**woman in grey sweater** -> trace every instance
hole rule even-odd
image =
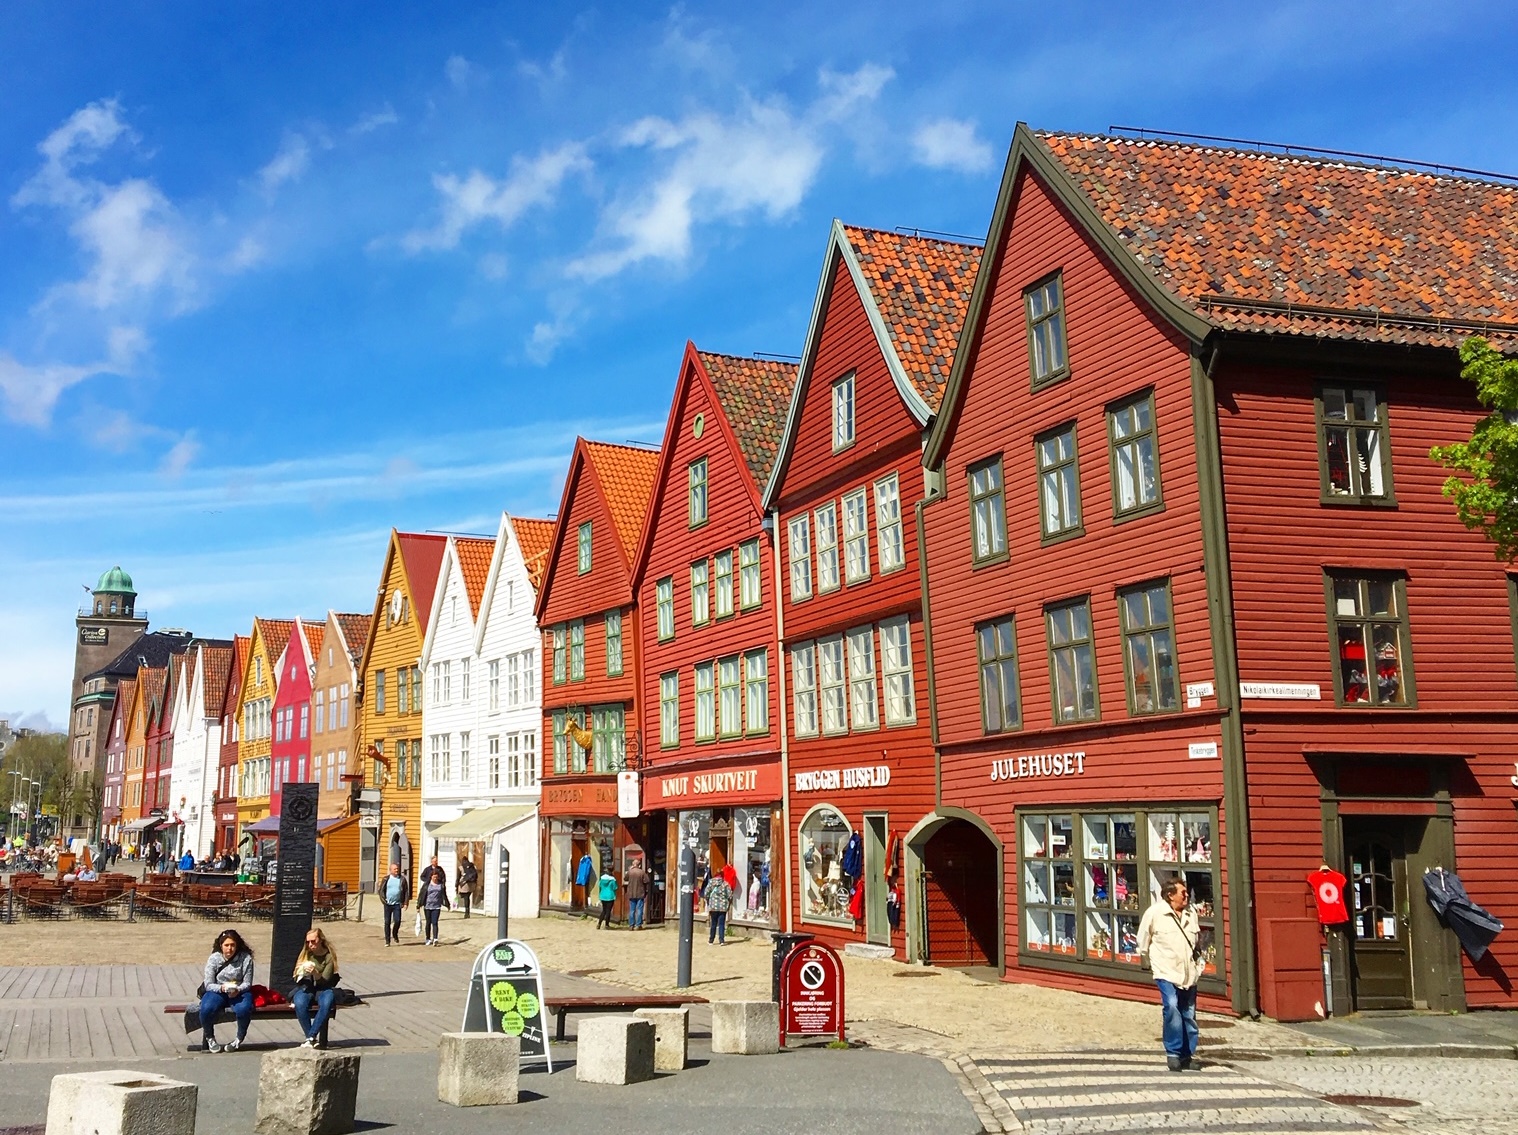
[[[226,1051],[237,1051],[245,1038],[253,1011],[253,996],[251,990],[254,973],[253,953],[235,929],[226,929],[217,936],[213,950],[205,965],[200,1012],[204,1050],[213,1053],[224,1051],[213,1035],[215,1018],[229,1006],[236,1017],[236,1037],[224,1046]]]

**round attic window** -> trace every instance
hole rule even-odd
[[[704,414],[698,413],[694,418],[692,430],[694,438],[698,440],[703,436],[705,423]]]

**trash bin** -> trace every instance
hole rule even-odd
[[[772,1000],[779,1004],[781,997],[780,983],[782,966],[787,956],[803,943],[812,940],[815,936],[809,933],[776,933],[774,937],[772,986]]]

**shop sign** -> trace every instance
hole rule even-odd
[[[534,951],[524,943],[510,939],[499,939],[488,944],[476,957],[471,973],[461,1032],[499,1032],[519,1038],[521,1060],[543,1060],[549,1073],[553,1071],[548,1042],[540,966]]]
[[[1084,774],[1084,750],[1032,754],[993,760],[990,775],[992,782],[1034,778],[1044,778]]]
[[[1319,684],[1305,683],[1240,682],[1240,698],[1283,700],[1321,700],[1321,688]]]
[[[855,789],[887,786],[890,780],[890,770],[888,766],[861,766],[839,769],[799,772],[793,775],[794,792],[808,792]]]
[[[543,788],[544,802],[553,805],[583,806],[592,800],[598,804],[615,804],[618,798],[616,785],[593,785],[593,793],[588,793],[585,784],[573,786],[552,786]]]
[[[780,1043],[784,1046],[788,1036],[826,1035],[835,1034],[840,1041],[844,1040],[845,1022],[844,974],[840,956],[824,943],[813,941],[798,946],[784,960],[781,970]]]
[[[360,813],[358,817],[358,824],[359,828],[374,829],[380,828],[380,818],[378,814],[374,813]]]
[[[618,817],[625,819],[637,818],[640,814],[640,793],[639,772],[632,770],[624,770],[618,773],[617,792]]]
[[[757,789],[758,769],[741,770],[666,777],[660,778],[660,793],[663,798],[751,792]]]
[[[1217,742],[1213,741],[1188,744],[1188,758],[1193,759],[1217,759],[1219,755],[1219,747]]]

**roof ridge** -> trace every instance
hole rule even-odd
[[[868,233],[876,233],[896,239],[922,241],[928,243],[953,245],[959,247],[984,249],[984,242],[971,239],[956,239],[948,234],[934,233],[930,235],[920,235],[932,231],[917,229],[910,233],[902,232],[898,229],[886,229],[873,226],[855,224],[839,220],[844,230]]]

